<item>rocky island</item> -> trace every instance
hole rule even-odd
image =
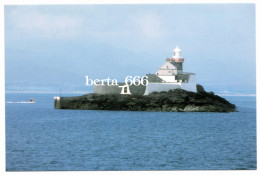
[[[59,99],[55,99],[55,109],[66,109],[89,110],[105,110],[128,111],[154,111],[177,112],[232,112],[236,111],[236,106],[232,104],[225,99],[221,97],[216,95],[212,92],[206,92],[201,85],[197,85],[197,92],[188,91],[181,89],[177,89],[171,90],[167,92],[154,92],[148,95],[132,95],[110,94],[95,94],[93,93],[81,96],[75,97],[60,97]]]
[[[225,99],[216,95],[212,92],[206,92],[202,86],[196,83],[196,77],[194,73],[183,72],[183,67],[184,59],[181,55],[181,51],[178,46],[173,50],[174,54],[171,58],[167,58],[165,63],[161,66],[155,74],[146,74],[146,76],[142,78],[138,76],[134,77],[128,85],[128,80],[123,83],[119,83],[119,86],[109,85],[109,77],[107,80],[107,84],[96,84],[94,83],[94,93],[89,94],[77,97],[55,97],[55,109],[71,109],[94,110],[105,110],[128,111],[156,111],[179,112],[231,112],[236,111],[236,107]],[[90,79],[86,75],[86,84],[97,82]],[[146,78],[147,84],[143,84],[144,78]],[[139,80],[135,78],[140,78],[139,83],[135,84]],[[132,75],[127,77],[132,78]]]

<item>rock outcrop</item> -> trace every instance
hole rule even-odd
[[[65,109],[70,109],[93,110],[106,110],[129,111],[156,111],[179,112],[231,112],[236,111],[236,105],[232,104],[225,99],[216,95],[212,92],[206,92],[201,85],[197,85],[197,93],[187,91],[180,89],[171,90],[167,92],[154,92],[146,96],[140,95],[131,95],[109,94],[104,95],[96,94],[89,94],[77,97],[61,97],[60,102],[60,106],[54,108]]]

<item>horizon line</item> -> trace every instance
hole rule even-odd
[[[60,94],[60,92],[58,91],[5,91],[5,93],[40,93],[44,94],[42,93],[56,94],[56,93]],[[256,96],[256,94],[235,94],[237,93],[231,94],[224,94],[216,93],[216,95],[223,96]],[[87,91],[66,91],[61,93],[66,94],[88,94],[93,92]]]

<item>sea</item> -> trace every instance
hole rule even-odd
[[[82,110],[62,110],[54,109],[54,97],[60,94],[46,93],[6,93],[6,171],[77,171],[100,170],[245,170],[256,170],[256,96],[229,96],[223,97],[237,106],[237,112],[223,113],[195,112],[146,112],[124,111]],[[37,103],[25,103],[33,97]],[[77,94],[63,94],[63,96],[77,96]]]

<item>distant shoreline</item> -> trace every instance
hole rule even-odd
[[[60,92],[56,91],[5,91],[5,93],[32,93],[47,94],[60,94]],[[61,92],[61,96],[63,94],[84,94],[93,93],[90,91],[84,91],[86,92],[80,91],[69,91],[65,92]],[[257,95],[255,94],[220,94],[216,93],[216,95],[223,96],[252,96],[252,97]]]
[[[249,96],[256,97],[256,94],[217,94],[215,95],[222,96]]]
[[[39,93],[50,94],[60,94],[61,92],[61,96],[63,94],[87,94],[92,92],[90,91],[83,91],[85,92],[81,91],[75,91],[77,92],[73,91],[67,91],[63,92],[55,91],[5,91],[5,93],[37,93],[41,94]]]

